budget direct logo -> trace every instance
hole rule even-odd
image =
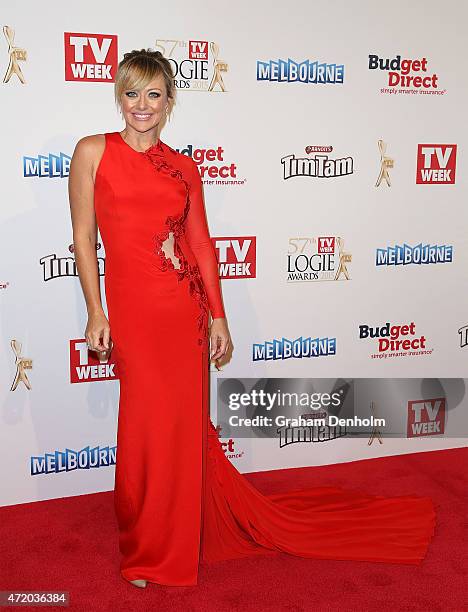
[[[220,433],[223,428],[219,425],[215,428],[218,432],[219,441],[225,454],[228,459],[233,460],[239,459],[243,457],[246,451],[238,449],[238,445],[239,441],[232,438],[228,438],[223,440],[221,439],[222,437]]]
[[[64,32],[65,58],[65,81],[102,82],[114,83],[118,62],[117,35],[74,33]]]
[[[354,170],[354,165],[353,158],[349,156],[340,158],[331,158],[328,154],[333,151],[333,146],[325,146],[311,145],[304,148],[308,157],[297,157],[293,154],[288,155],[281,158],[281,163],[283,167],[283,179],[286,180],[292,178],[304,176],[318,178],[334,178],[353,174]]]
[[[432,354],[433,350],[427,348],[426,337],[416,332],[416,324],[413,322],[406,324],[392,324],[388,321],[385,325],[373,327],[366,324],[359,325],[359,339],[376,340],[373,343],[377,351],[369,356],[373,359],[378,359],[391,358]]]
[[[418,144],[416,180],[416,184],[455,184],[455,179],[456,165],[457,145],[453,144]]]
[[[41,258],[39,261],[43,271],[43,280],[46,282],[52,279],[66,277],[78,277],[78,273],[75,258],[70,256],[64,257],[58,257],[57,254],[51,254]],[[101,256],[97,256],[98,268],[98,272],[100,276],[105,276],[105,257]],[[68,248],[70,253],[74,253],[74,246],[72,243]],[[97,252],[101,248],[101,244],[97,242],[96,247]]]
[[[296,62],[289,58],[285,60],[280,59],[276,60],[257,61],[256,75],[257,81],[288,82],[298,82],[316,84],[344,84],[344,65],[340,64],[306,60],[300,62]]]
[[[117,446],[100,446],[90,447],[89,445],[79,450],[75,450],[67,448],[61,451],[57,450],[38,456],[30,456],[30,475],[33,476],[41,474],[47,474],[65,472],[81,469],[101,468],[107,466],[115,465],[116,461],[116,454]]]
[[[23,156],[23,176],[27,178],[33,177],[46,178],[64,178],[69,176],[71,157],[61,152],[57,154],[40,155],[36,157]]]
[[[386,73],[386,85],[380,89],[380,92],[385,94],[434,95],[443,95],[447,90],[439,88],[438,74],[430,70],[428,61],[426,57],[418,59],[402,59],[401,55],[397,55],[392,58],[382,58],[374,54],[369,54],[368,59],[368,66],[369,70],[378,71],[382,71]]]
[[[436,399],[409,401],[408,402],[407,437],[422,437],[426,436],[439,435],[445,433],[446,407],[446,398],[434,398]]]
[[[350,280],[349,267],[353,257],[350,252],[345,250],[345,242],[343,238],[338,236],[319,236],[317,237],[294,237],[289,239],[289,246],[287,256],[287,282],[331,281]]]
[[[119,378],[117,366],[112,355],[112,350],[108,359],[104,360],[100,360],[97,353],[88,349],[87,344],[85,339],[75,339],[70,341],[69,347],[70,351],[70,382],[75,383],[90,382],[104,380],[114,380]]]
[[[195,148],[193,144],[189,144],[183,148],[175,149],[180,153],[189,156],[196,162],[202,181],[204,185],[219,185],[228,186],[245,184],[246,179],[238,176],[237,163],[226,159],[225,152],[221,146],[206,149],[202,148]]]
[[[181,90],[213,92],[217,91],[226,92],[224,76],[228,69],[228,64],[221,57],[220,48],[218,44],[214,42],[195,40],[179,40],[157,39],[154,48],[159,51],[168,59],[172,66],[174,75],[174,84],[176,88]]]
[[[302,337],[292,340],[285,338],[277,339],[253,344],[252,361],[281,360],[296,358],[313,358],[336,355],[336,337]]]
[[[376,253],[375,266],[394,266],[415,264],[415,265],[453,263],[453,245],[433,245],[420,243],[414,246],[406,244],[401,245],[389,246],[382,248],[377,248]]]
[[[219,272],[220,279],[251,278],[256,278],[256,236],[232,237],[217,237],[211,239],[217,253]]]

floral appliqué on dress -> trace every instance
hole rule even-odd
[[[186,193],[186,202],[183,213],[178,217],[168,216],[165,222],[168,228],[155,236],[156,244],[156,252],[160,259],[161,264],[160,269],[164,271],[169,269],[176,271],[178,281],[188,278],[190,294],[197,299],[201,311],[197,320],[198,330],[200,334],[197,344],[201,345],[208,342],[208,328],[207,324],[209,309],[207,297],[198,265],[192,266],[185,257],[178,242],[178,237],[186,231],[184,224],[190,208],[190,185],[183,177],[181,171],[170,166],[166,160],[161,142],[157,143],[142,153],[153,165],[159,171],[165,172],[185,185]],[[172,260],[167,258],[163,250],[163,244],[172,232],[174,240],[174,256],[178,258],[180,264],[180,268],[175,268]]]

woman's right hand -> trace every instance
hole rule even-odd
[[[88,320],[85,332],[85,336],[89,349],[102,353],[110,352],[112,343],[110,336],[110,326],[108,320],[103,311],[102,311],[88,315]]]

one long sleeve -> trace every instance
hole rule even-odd
[[[202,181],[196,163],[188,157],[188,176],[190,187],[190,207],[185,222],[185,236],[197,262],[205,289],[212,318],[225,318],[225,313],[222,298],[219,277],[218,263],[215,250],[210,237],[203,196]]]

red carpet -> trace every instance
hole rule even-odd
[[[312,468],[301,468],[251,474],[247,477],[263,493],[273,493],[313,486],[330,485],[352,488],[379,495],[398,495],[415,494],[431,497],[435,502],[437,517],[435,534],[426,559],[420,567],[375,563],[302,559],[284,554],[201,565],[197,587],[165,587],[149,584],[146,589],[137,589],[120,578],[118,571],[117,529],[113,512],[113,492],[101,493],[0,508],[0,590],[69,590],[72,610],[149,611],[267,611],[385,611],[466,612],[467,557],[466,532],[468,478],[468,448],[463,448],[399,456]],[[41,608],[23,607],[29,611]]]

